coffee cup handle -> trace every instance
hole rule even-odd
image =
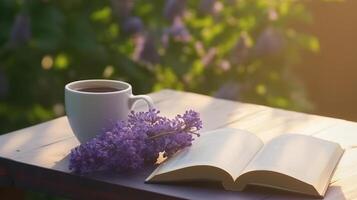
[[[131,111],[137,101],[140,100],[144,100],[147,104],[149,109],[152,109],[154,106],[152,98],[146,95],[132,95],[131,97],[130,95],[129,102],[129,108]]]

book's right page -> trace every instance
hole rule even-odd
[[[248,184],[261,185],[283,189],[316,196],[323,196],[326,191],[333,172],[343,153],[343,150],[339,144],[320,139],[310,136],[295,134],[284,134],[273,139],[266,144],[250,163],[243,172],[236,182],[241,187]]]

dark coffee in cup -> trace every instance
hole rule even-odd
[[[101,93],[112,92],[120,91],[120,89],[111,87],[90,87],[86,88],[80,88],[76,90],[84,92]]]

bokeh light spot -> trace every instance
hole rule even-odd
[[[114,67],[111,65],[107,65],[109,66],[106,66],[103,72],[103,76],[104,78],[108,78],[112,76],[114,72]]]
[[[258,84],[256,87],[256,93],[260,95],[265,95],[266,93],[266,89],[265,85],[261,84]]]
[[[59,69],[66,69],[68,66],[69,62],[68,57],[64,54],[58,54],[55,59],[55,67]]]
[[[52,56],[48,55],[46,55],[42,58],[41,63],[42,67],[44,70],[48,70],[52,68],[53,64],[53,60]]]

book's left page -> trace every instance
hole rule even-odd
[[[158,166],[156,170],[146,179],[146,182],[163,182],[186,181],[195,180],[193,181],[207,180],[225,182],[234,182],[234,180],[243,170],[254,156],[263,146],[263,142],[258,137],[251,133],[241,130],[229,128],[225,128],[203,133],[194,141],[191,147],[182,150]]]

